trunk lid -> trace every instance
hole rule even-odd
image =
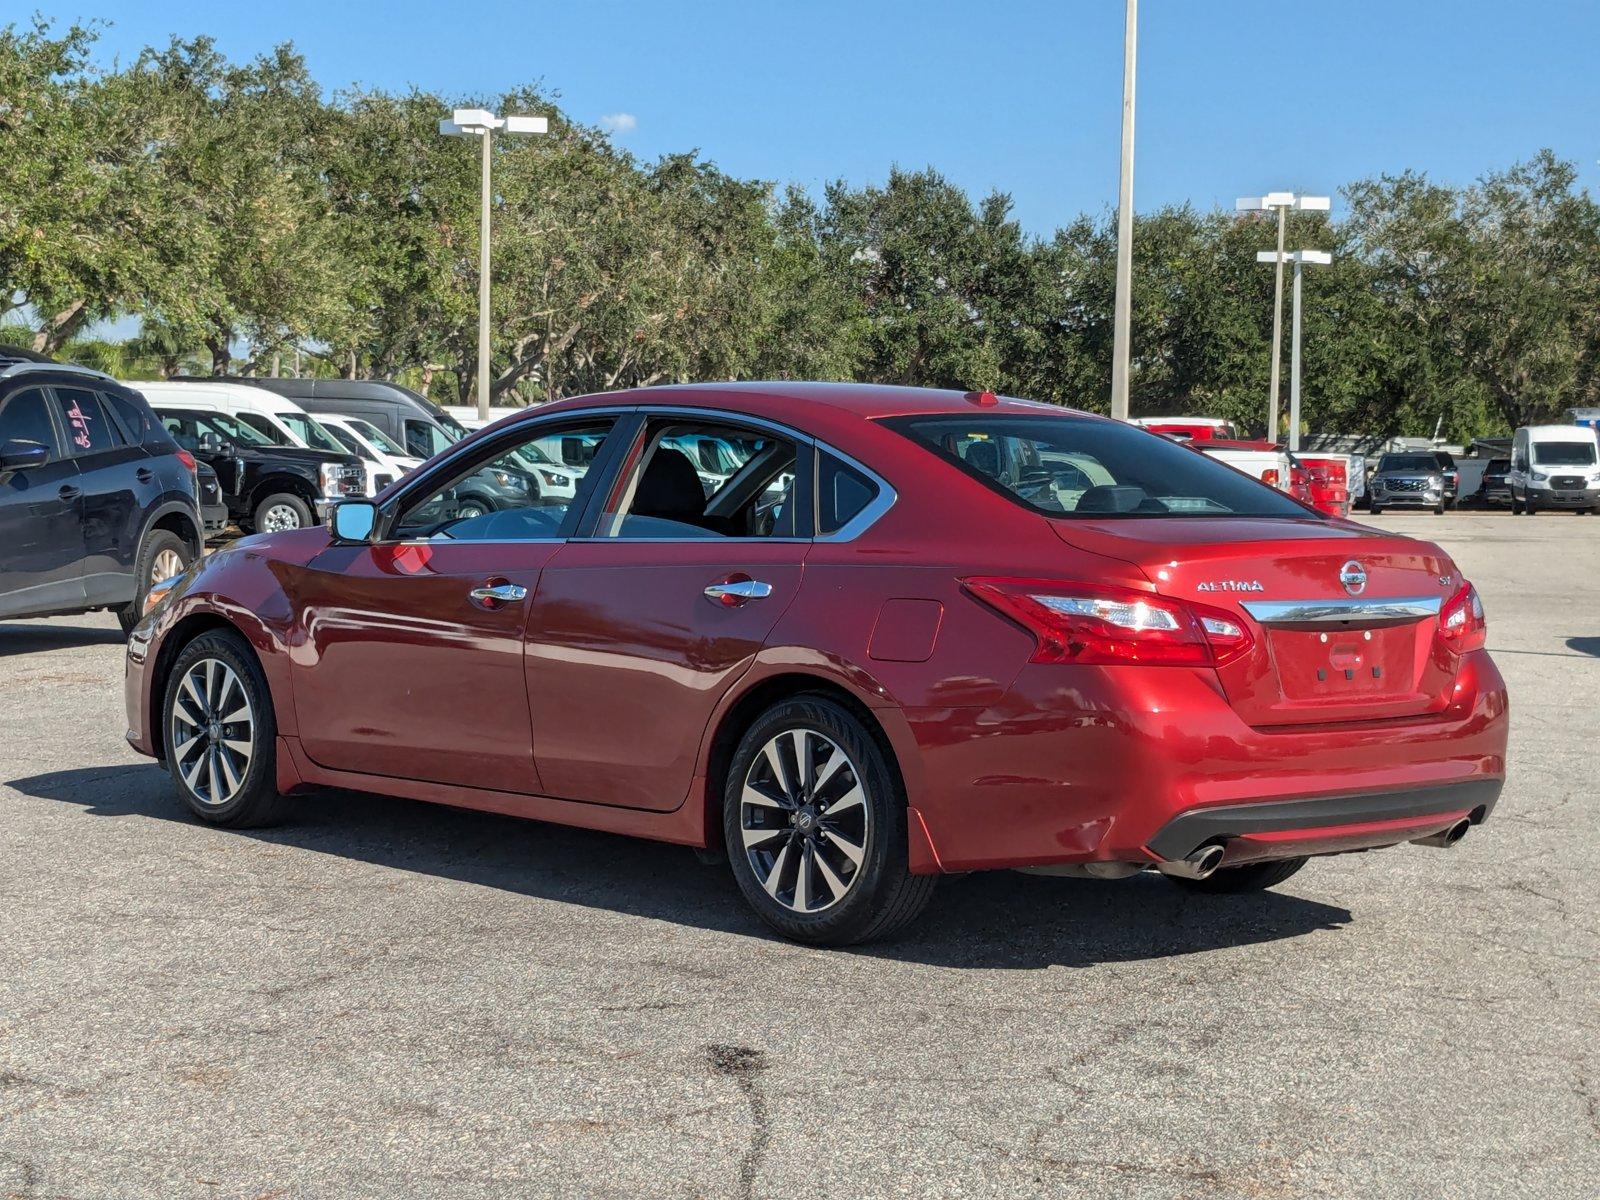
[[[1136,565],[1162,594],[1244,618],[1256,641],[1250,653],[1216,671],[1229,702],[1245,721],[1258,727],[1414,717],[1445,709],[1452,693],[1457,661],[1437,643],[1438,610],[1463,583],[1451,560],[1435,545],[1350,524],[1315,520],[1232,518],[1155,518],[1106,521],[1058,520],[1050,523],[1063,542]]]

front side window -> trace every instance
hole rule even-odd
[[[367,457],[369,452],[356,438],[353,434],[337,424],[331,424],[325,427],[341,444],[347,451],[360,457]]]
[[[61,450],[44,393],[36,389],[29,389],[13,395],[0,406],[0,445],[13,441],[38,443],[48,450],[52,459],[59,458]]]
[[[344,449],[333,435],[318,422],[305,413],[280,413],[279,417],[295,436],[308,448],[336,453],[345,453]]]
[[[387,434],[371,423],[361,418],[352,417],[347,419],[348,426],[357,434],[386,454],[405,457],[406,451]],[[330,426],[330,431],[339,433],[339,425]]]
[[[1596,443],[1580,442],[1534,442],[1533,447],[1533,461],[1536,465],[1551,467],[1557,466],[1574,467],[1593,466],[1596,462]]]
[[[418,419],[407,419],[404,425],[406,440],[406,448],[412,457],[426,459],[446,449],[460,439],[460,435],[453,438],[444,429],[430,421]]]
[[[282,446],[292,445],[291,440],[285,431],[260,413],[239,413],[238,421],[257,431],[271,444]]]
[[[490,541],[544,540],[565,536],[588,499],[590,481],[586,476],[560,488],[547,487],[526,465],[525,452],[530,445],[550,436],[545,430],[498,442],[448,481],[407,502],[394,525],[392,536],[401,540],[467,540]],[[596,445],[604,441],[615,422],[613,417],[586,420],[569,427],[574,435],[593,439]]]
[[[56,396],[59,409],[63,418],[70,451],[80,456],[106,452],[124,444],[123,436],[103,407],[98,394],[81,388],[56,388]]]
[[[1005,414],[975,417],[934,415],[893,418],[883,422],[979,481],[1017,502],[1051,517],[1307,517],[1313,515],[1282,493],[1172,441],[1125,424],[1090,417]]]
[[[644,448],[614,506],[603,518],[597,536],[657,540],[809,536],[809,530],[797,527],[795,495],[798,448],[793,441],[777,435],[710,423],[658,420],[647,426]]]

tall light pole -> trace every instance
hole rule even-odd
[[[1129,389],[1133,215],[1133,170],[1137,19],[1137,0],[1126,0],[1123,92],[1121,138],[1121,161],[1117,234],[1116,285],[1114,307],[1114,338],[1110,414],[1112,418],[1126,421],[1129,416]]]
[[[1277,211],[1277,246],[1275,255],[1257,254],[1257,261],[1275,261],[1275,275],[1269,406],[1268,440],[1276,440],[1279,412],[1281,357],[1281,321],[1284,253],[1287,215],[1290,211],[1329,211],[1331,198],[1299,195],[1292,192],[1275,192],[1259,197],[1243,197],[1236,200],[1236,211]]]
[[[1300,250],[1287,253],[1268,251],[1257,252],[1257,262],[1275,261],[1281,276],[1283,262],[1289,262],[1293,266],[1290,400],[1288,446],[1290,452],[1298,452],[1300,445],[1301,383],[1302,269],[1305,264],[1330,265],[1332,260],[1331,253],[1311,250]]]
[[[548,132],[548,121],[546,117],[516,116],[499,117],[484,109],[455,109],[451,118],[439,121],[439,133],[448,136],[481,137],[481,180],[479,314],[477,380],[478,414],[480,421],[487,422],[489,417],[492,358],[490,337],[491,245],[491,178],[492,142],[494,133],[541,134]]]

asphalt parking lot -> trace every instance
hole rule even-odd
[[[1321,861],[1265,897],[1195,897],[1154,876],[1113,883],[995,874],[949,880],[908,939],[843,953],[804,949],[766,937],[725,874],[674,848],[394,800],[332,792],[301,800],[295,824],[253,834],[212,831],[182,816],[163,771],[124,747],[120,639],[110,616],[0,625],[0,1197],[709,1196],[1593,1197],[1600,1194],[1600,754],[1600,519],[1467,514],[1382,517],[1376,524],[1439,539],[1481,588],[1514,707],[1511,779],[1495,819],[1451,852],[1413,847]]]

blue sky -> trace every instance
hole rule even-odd
[[[1123,5],[1117,0],[946,2],[616,2],[434,4],[415,0],[284,0],[247,4],[169,0],[70,7],[37,0],[50,17],[109,19],[101,55],[129,55],[172,34],[211,33],[231,56],[247,56],[292,39],[325,87],[415,85],[454,96],[482,96],[541,79],[580,121],[625,114],[617,140],[643,157],[695,148],[733,174],[821,187],[826,180],[878,181],[892,165],[936,167],[974,193],[1008,190],[1026,227],[1040,233],[1115,203]],[[1284,188],[1329,192],[1355,177],[1412,166],[1461,183],[1548,146],[1578,163],[1585,185],[1600,186],[1600,4],[1575,0],[1514,4],[1484,0],[1323,0],[1319,4],[1247,0],[1145,0],[1141,7],[1136,203],[1142,211],[1173,201],[1231,207],[1234,196]]]

